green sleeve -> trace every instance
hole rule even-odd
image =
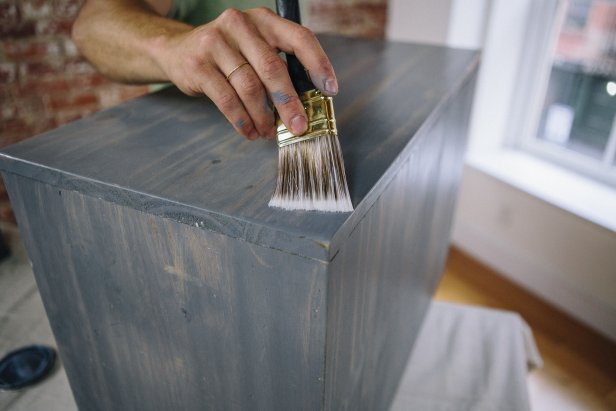
[[[213,20],[221,14],[226,9],[231,7],[243,10],[263,6],[268,7],[275,11],[275,0],[234,0],[230,1],[218,0],[172,0],[172,5],[167,17],[193,25],[201,25]]]

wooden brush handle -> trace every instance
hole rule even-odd
[[[304,67],[294,55],[285,53],[290,77],[293,83],[295,89],[298,94],[311,90],[317,89],[311,81]],[[298,0],[276,0],[277,14],[284,18],[299,24],[301,24],[300,11]]]

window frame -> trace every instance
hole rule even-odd
[[[542,110],[554,57],[554,51],[566,12],[567,0],[545,0],[540,2],[533,2],[529,8],[524,42],[525,46],[519,62],[518,74],[516,82],[519,86],[514,93],[511,108],[511,113],[504,142],[506,147],[525,152],[554,164],[611,186],[616,187],[616,114],[613,120],[611,132],[601,161],[592,158],[552,142],[542,140],[537,137]]]

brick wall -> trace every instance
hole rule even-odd
[[[310,18],[307,24],[313,31],[335,33],[350,36],[369,38],[383,38],[385,33],[388,0],[311,0],[310,5]]]
[[[0,148],[82,117],[125,100],[145,93],[148,89],[143,86],[128,86],[115,84],[101,76],[79,54],[70,38],[72,24],[83,0],[0,0]],[[0,184],[0,222],[14,225],[14,219],[4,186]]]
[[[70,38],[72,23],[83,0],[0,0],[0,147],[17,142],[146,92],[147,87],[118,85],[106,79],[95,71],[90,64],[81,57]],[[330,32],[363,37],[384,37],[387,0],[312,0],[310,5],[311,17],[308,25],[317,32]],[[14,228],[15,222],[4,186],[0,181],[0,225]]]

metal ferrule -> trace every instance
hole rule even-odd
[[[308,120],[308,127],[306,132],[300,136],[296,136],[291,133],[282,122],[279,116],[276,116],[277,130],[277,143],[279,147],[283,147],[287,145],[296,143],[321,136],[326,134],[337,135],[337,132],[333,106],[333,98],[325,96],[318,90],[314,89],[303,93],[299,97],[303,104]]]

